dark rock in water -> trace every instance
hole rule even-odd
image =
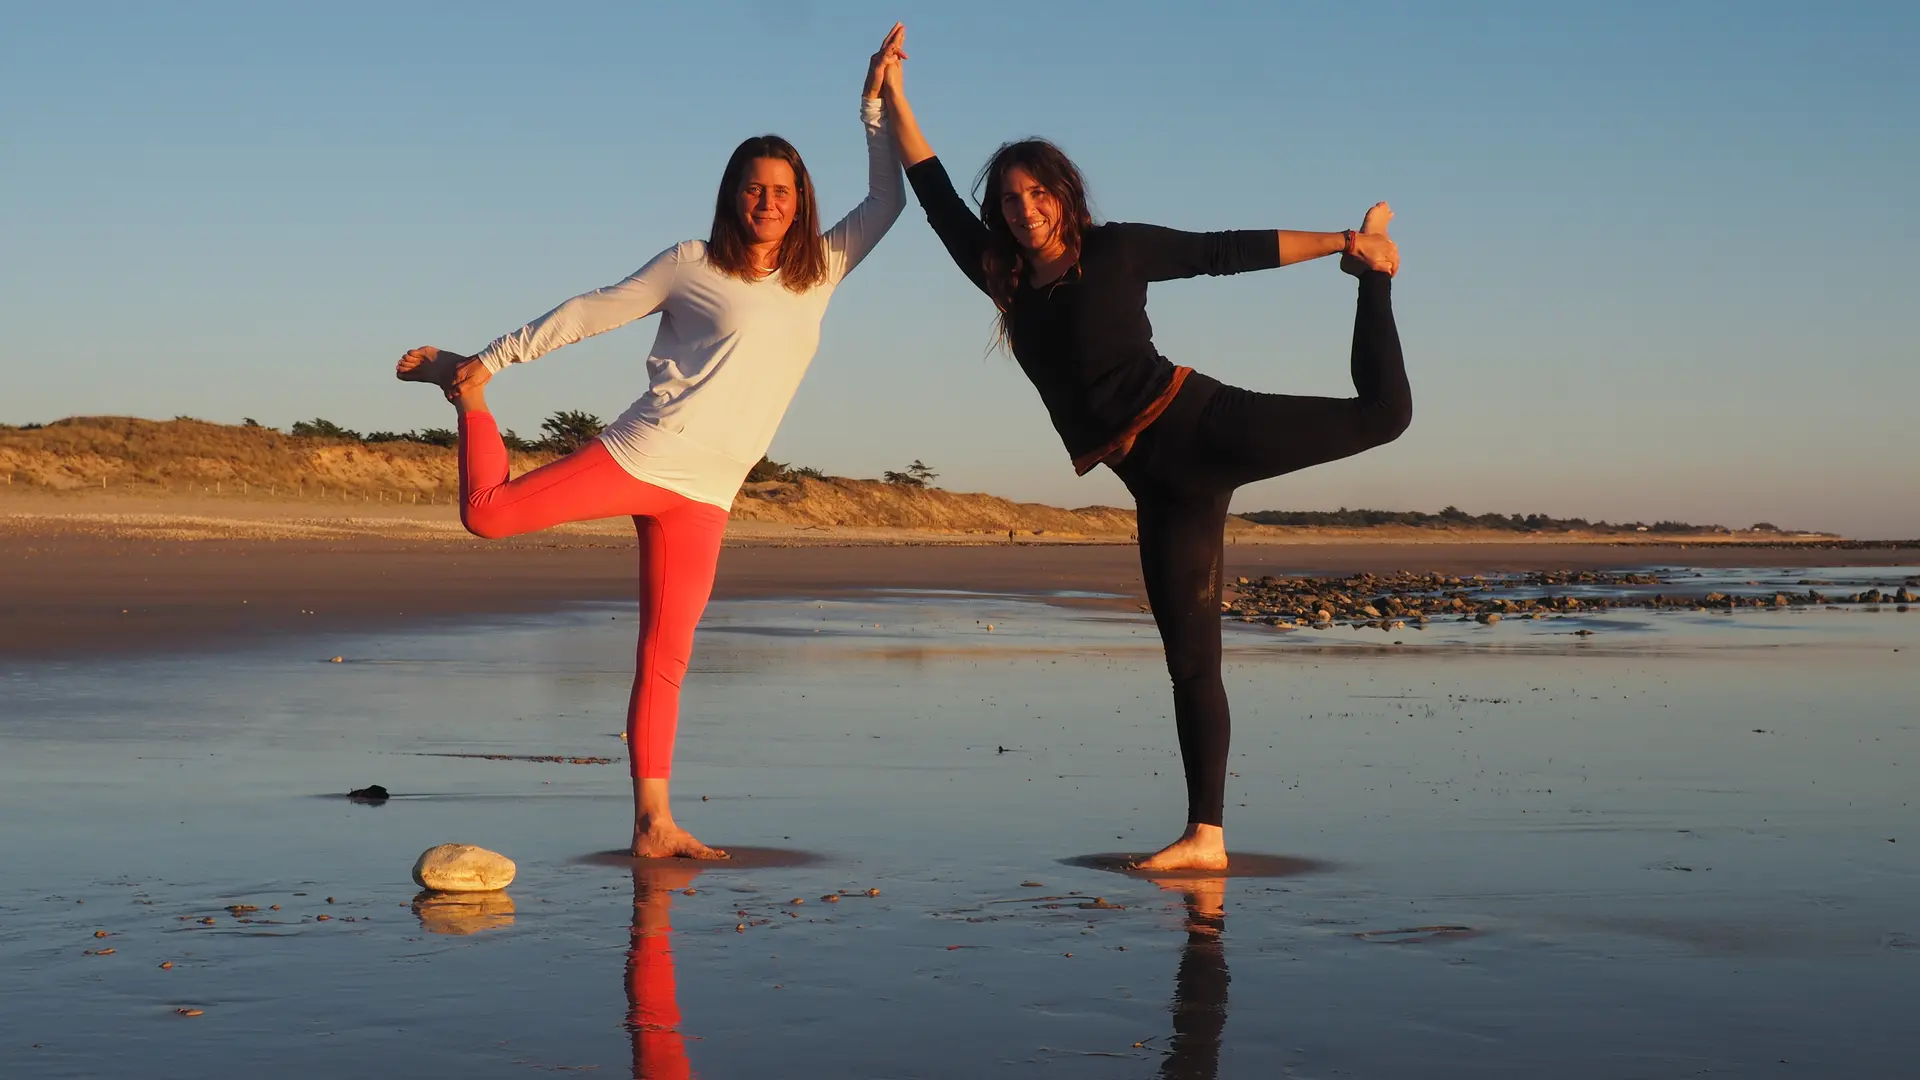
[[[348,793],[349,799],[355,802],[376,804],[383,803],[389,799],[389,791],[382,786],[375,784],[365,788],[353,790]]]

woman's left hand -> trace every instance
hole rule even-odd
[[[889,67],[898,67],[899,62],[907,57],[903,50],[905,29],[903,23],[896,23],[888,33],[879,50],[871,56],[863,94],[867,99],[879,99]]]

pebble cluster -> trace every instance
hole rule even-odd
[[[1581,597],[1557,590],[1572,586],[1587,590],[1669,585],[1656,574],[1562,571],[1495,578],[1408,572],[1335,578],[1293,577],[1237,578],[1234,597],[1222,604],[1223,617],[1278,627],[1324,629],[1339,625],[1395,630],[1440,619],[1491,624],[1508,617],[1527,619],[1627,608],[1666,610],[1720,610],[1837,605],[1911,605],[1920,579],[1910,579],[1895,592],[1878,590],[1828,595],[1818,589],[1827,582],[1800,580],[1806,591],[1739,594],[1714,591],[1701,594],[1665,593]]]

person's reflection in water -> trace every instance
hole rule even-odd
[[[629,948],[626,955],[625,982],[629,1009],[626,1024],[631,1038],[632,1074],[635,1080],[684,1080],[693,1076],[681,1032],[671,941],[671,909],[673,892],[687,887],[704,867],[681,860],[645,860],[650,864],[633,867],[634,896]]]
[[[1161,888],[1182,893],[1186,908],[1185,930],[1188,938],[1182,949],[1171,1007],[1174,1031],[1168,1055],[1162,1061],[1160,1075],[1167,1080],[1216,1080],[1222,1037],[1227,1017],[1229,974],[1224,952],[1224,912],[1225,876],[1155,880]]]

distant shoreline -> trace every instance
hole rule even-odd
[[[260,540],[377,538],[396,540],[471,542],[451,504],[404,503],[367,496],[310,497],[40,489],[0,486],[0,536],[79,531],[130,538],[189,540],[245,539]],[[1638,533],[1562,531],[1521,532],[1480,527],[1446,528],[1392,524],[1368,526],[1256,525],[1230,518],[1228,546],[1365,545],[1452,546],[1481,544],[1552,547],[1597,545],[1630,548],[1865,551],[1886,548],[1913,548],[1920,558],[1920,539],[1872,540],[1813,533]],[[1108,527],[1017,529],[965,526],[822,523],[736,513],[726,535],[730,546],[964,545],[995,546],[1035,544],[1132,545],[1130,522]],[[626,518],[567,524],[539,535],[553,542],[632,535]],[[1090,514],[1095,507],[1071,512],[1047,507],[1059,514]],[[936,492],[956,499],[995,498]]]
[[[631,524],[623,520],[586,523],[504,541],[481,541],[464,533],[450,507],[351,506],[210,499],[5,494],[0,488],[0,659],[77,658],[235,647],[338,633],[469,625],[494,617],[554,611],[589,602],[632,602],[636,587]],[[1136,550],[1124,538],[984,535],[904,529],[806,527],[736,521],[721,561],[716,599],[827,598],[890,590],[960,590],[1130,611],[1142,600]],[[1263,538],[1237,533],[1225,554],[1227,575],[1340,575],[1411,570],[1459,574],[1686,566],[1920,565],[1920,545],[1841,541],[1794,543],[1739,541],[1675,542],[1500,535],[1434,535],[1432,530],[1287,530]]]

